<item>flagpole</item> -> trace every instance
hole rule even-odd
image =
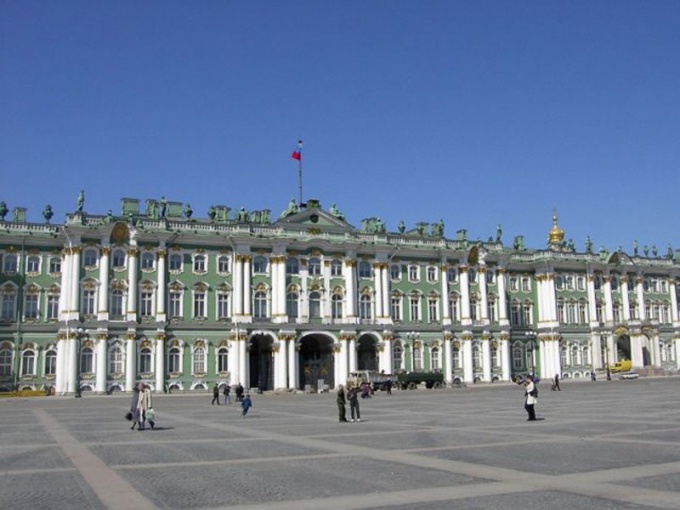
[[[298,142],[298,152],[300,156],[298,159],[298,167],[299,189],[299,207],[302,207],[303,202],[302,179],[302,157],[301,152],[302,146],[302,142],[300,139]]]

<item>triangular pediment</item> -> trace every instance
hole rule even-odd
[[[307,229],[314,228],[327,232],[346,232],[353,231],[354,227],[343,219],[341,219],[327,211],[319,208],[309,208],[289,215],[278,220],[274,225],[293,229],[296,227]]]

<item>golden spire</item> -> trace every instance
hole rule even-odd
[[[565,233],[558,225],[558,218],[556,209],[553,209],[553,217],[552,215],[553,226],[549,233],[549,245],[559,244],[563,243]]]

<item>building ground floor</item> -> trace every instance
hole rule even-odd
[[[146,328],[136,325],[123,328],[109,325],[61,327],[56,331],[31,331],[0,336],[0,391],[19,389],[49,389],[59,394],[128,392],[138,383],[148,384],[154,392],[203,390],[228,384],[265,391],[320,390],[334,388],[345,382],[351,373],[365,370],[397,375],[402,372],[442,372],[446,383],[489,383],[514,380],[531,372],[543,378],[587,378],[622,360],[630,360],[634,369],[673,374],[678,372],[680,356],[680,333],[675,327],[664,330],[648,327],[584,328],[580,330],[489,328],[467,328],[403,330],[393,326],[377,328],[359,327],[337,328],[291,325],[264,327],[249,322],[225,328],[192,329],[187,327]]]

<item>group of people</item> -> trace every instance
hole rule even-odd
[[[252,407],[252,400],[249,393],[245,393],[244,388],[240,382],[234,390],[235,394],[236,402],[241,402],[242,413],[241,416],[246,417],[250,408]],[[231,388],[229,384],[224,384],[222,392],[224,397],[224,404],[226,405],[231,404]],[[219,385],[216,383],[213,388],[213,398],[210,405],[220,405],[220,392]]]
[[[351,414],[351,422],[360,422],[361,420],[359,401],[359,394],[363,391],[359,387],[348,385],[346,393],[343,385],[339,385],[336,399],[340,422],[348,422],[346,415],[346,407],[347,401],[349,401]]]
[[[152,403],[152,396],[150,388],[147,384],[141,383],[134,387],[131,402],[130,412],[127,414],[132,422],[131,430],[134,430],[136,425],[138,431],[145,430],[147,421],[152,429],[155,427],[155,415]]]

